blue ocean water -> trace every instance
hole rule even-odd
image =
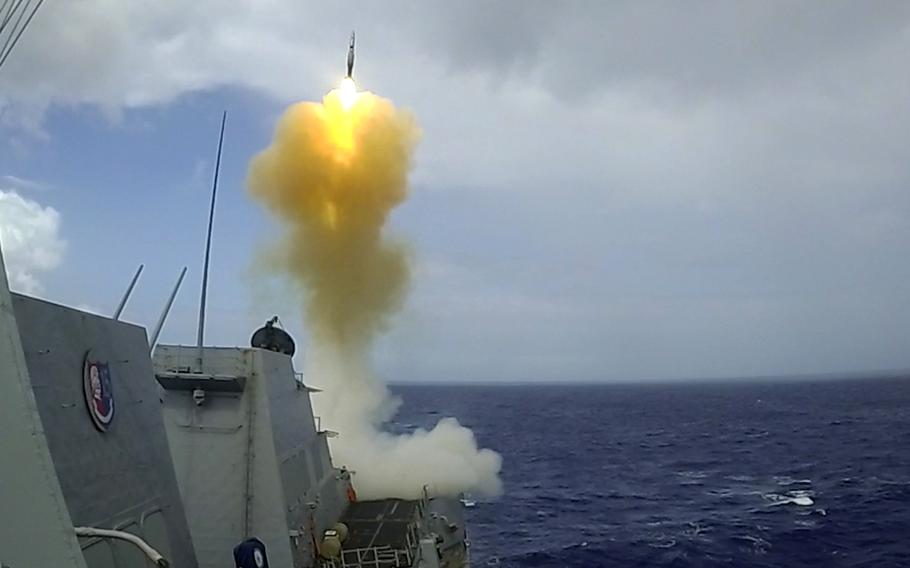
[[[398,386],[392,390],[404,400],[395,425],[400,428],[430,427],[442,416],[454,416],[474,430],[480,444],[503,454],[505,495],[496,502],[480,502],[468,510],[473,566],[534,567],[659,566],[685,567],[736,566],[910,567],[910,378],[840,380],[581,386]]]

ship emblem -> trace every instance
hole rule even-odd
[[[86,354],[83,369],[83,387],[85,399],[89,414],[96,428],[100,431],[105,432],[112,421],[114,414],[114,402],[111,383],[111,376],[108,363],[93,359],[91,349]]]

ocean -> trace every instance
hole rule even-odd
[[[467,511],[473,566],[530,567],[664,566],[681,567],[728,566],[910,567],[910,378],[840,380],[742,381],[666,384],[491,386],[397,386],[392,389],[404,402],[393,428],[431,427],[442,416],[454,416],[474,430],[480,444],[502,453],[505,494],[497,501],[480,501]]]

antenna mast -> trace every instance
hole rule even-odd
[[[183,268],[161,314],[152,334],[150,341],[150,355],[153,353],[164,324],[172,307],[174,301],[187,271],[187,267],[183,267]]]
[[[129,299],[141,273],[145,265],[140,264],[117,308],[113,316],[113,320],[119,320],[120,316],[125,308],[126,304]]]
[[[33,0],[4,0],[0,6],[0,68],[2,68],[10,54],[31,22],[44,0],[38,0],[32,8]]]
[[[208,279],[213,224],[218,180],[222,151],[226,117],[226,111],[223,111],[220,134],[213,181],[212,192],[210,206],[203,268],[201,292],[198,323],[197,338],[197,357],[200,373],[202,370],[202,355],[204,336],[206,306]]]

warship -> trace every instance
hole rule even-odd
[[[156,342],[187,271],[184,267],[150,338],[144,328],[119,319],[142,271],[141,264],[111,318],[11,292],[0,252],[0,514],[0,568],[312,568],[456,568],[470,565],[461,496],[430,495],[424,487],[420,499],[358,500],[354,473],[334,463],[327,439],[338,434],[321,428],[309,397],[318,395],[293,368],[294,340],[271,319],[253,334],[249,347],[216,347],[203,345],[213,223],[226,118],[223,114],[208,216],[196,346],[160,345]],[[0,36],[8,39],[0,55],[1,66],[41,4],[40,0],[20,26],[30,1],[9,28],[10,17],[0,22]],[[354,36],[352,32],[347,62],[347,79],[353,72]]]
[[[144,327],[11,292],[0,257],[0,423],[3,460],[0,470],[0,567],[5,568],[222,568],[459,567],[469,565],[463,508],[457,496],[431,496],[424,490],[422,499],[358,500],[354,473],[333,463],[327,439],[336,434],[319,428],[309,397],[318,395],[293,368],[294,340],[271,320],[254,334],[250,347],[151,345]]]
[[[272,319],[253,334],[249,347],[204,346],[205,307],[212,229],[225,120],[222,116],[203,267],[197,339],[196,345],[160,345],[156,342],[186,273],[184,268],[150,337],[145,328],[119,319],[142,269],[140,265],[113,316],[106,317],[10,291],[0,254],[0,468],[0,568],[309,568],[453,568],[470,566],[461,495],[430,495],[424,487],[420,499],[358,500],[355,473],[334,462],[327,439],[340,434],[323,429],[310,401],[317,393],[293,367],[294,339]]]

